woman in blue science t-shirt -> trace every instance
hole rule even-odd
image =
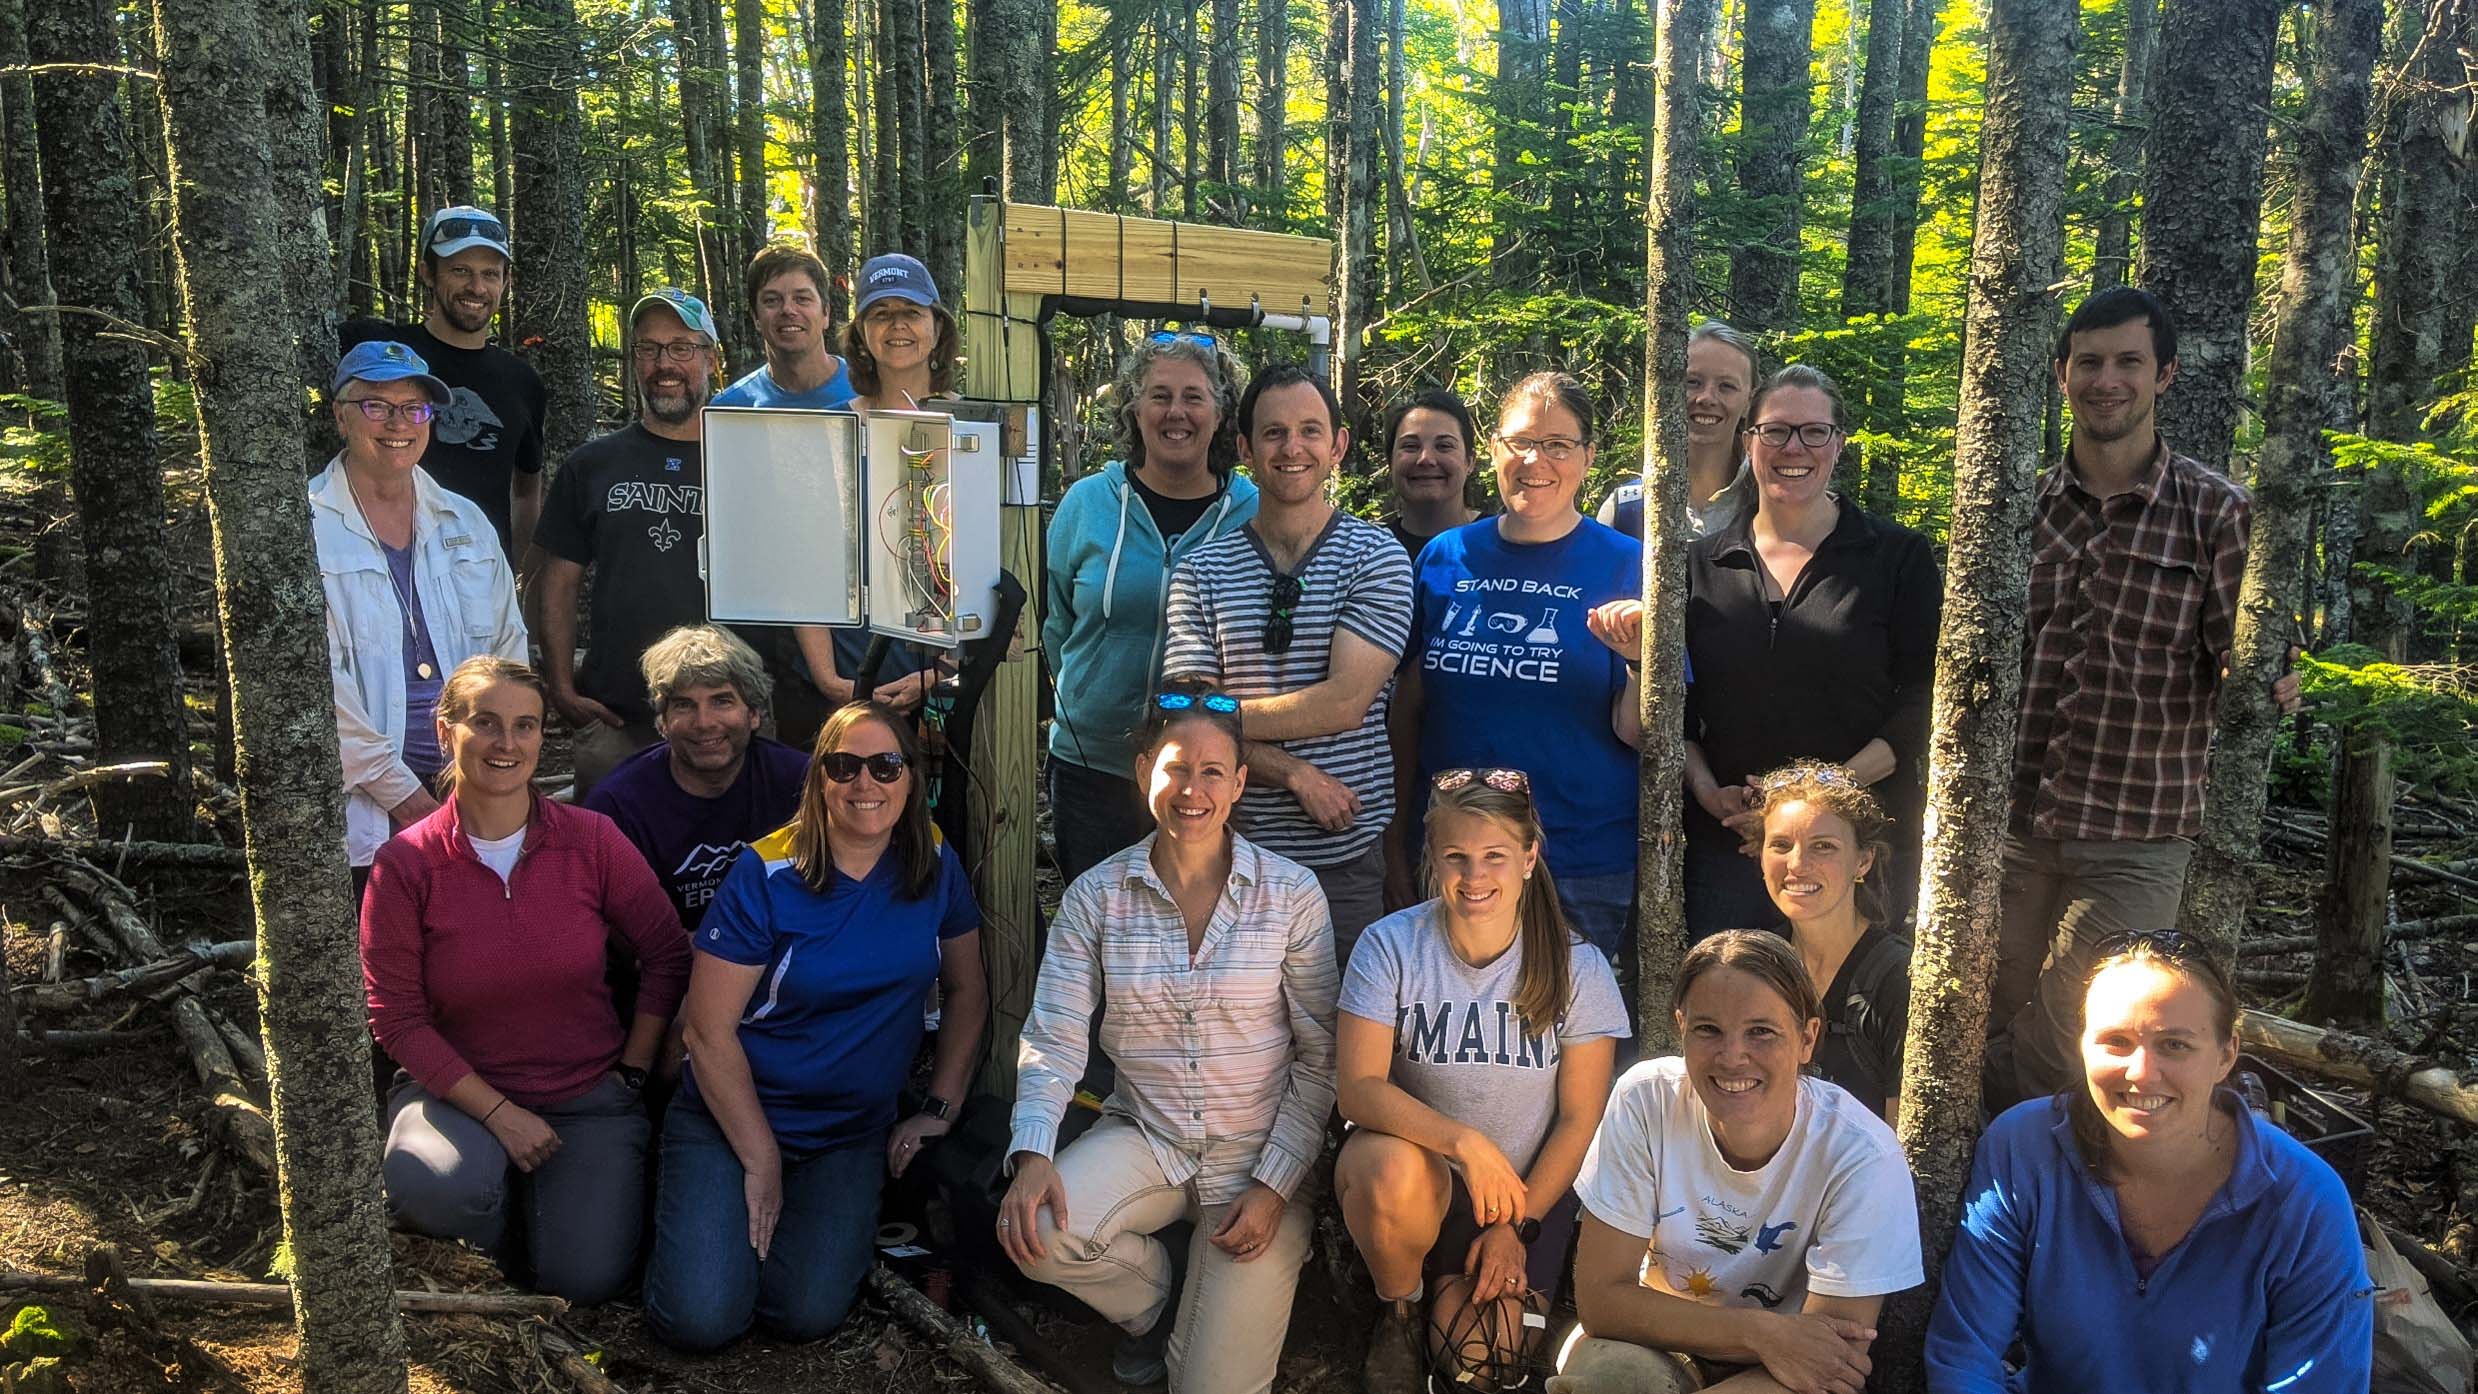
[[[1562,907],[1571,926],[1618,966],[1621,983],[1631,981],[1631,937],[1625,930],[1633,899],[1637,820],[1634,770],[1639,734],[1635,671],[1587,628],[1587,615],[1604,602],[1640,595],[1642,544],[1580,514],[1575,501],[1594,459],[1595,405],[1572,375],[1542,371],[1518,381],[1501,402],[1492,451],[1504,512],[1437,536],[1416,564],[1413,648],[1394,705],[1398,741],[1416,740],[1417,776],[1400,791],[1402,813],[1389,840],[1389,898],[1409,904],[1419,799],[1436,771],[1462,767],[1519,769],[1530,778]]]
[[[735,1340],[758,1321],[784,1340],[819,1340],[840,1325],[872,1260],[882,1183],[951,1126],[975,1059],[988,994],[978,947],[978,914],[960,858],[935,833],[910,725],[880,703],[847,704],[823,725],[795,820],[743,850],[698,927],[687,1000],[681,1012],[691,1062],[664,1125],[653,1252],[644,1284],[644,1314],[655,1337],[676,1349],[710,1351]],[[945,996],[928,1097],[919,1112],[899,1120],[897,1099],[923,1034],[923,1000],[934,981]]]

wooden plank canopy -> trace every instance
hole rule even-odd
[[[1003,263],[1005,292],[1117,302],[1132,306],[1191,305],[1205,296],[1215,308],[1242,309],[1254,301],[1269,313],[1329,316],[1333,243],[1325,239],[1031,205],[1003,204]]]

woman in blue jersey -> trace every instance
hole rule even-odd
[[[1256,486],[1236,474],[1235,408],[1241,385],[1236,364],[1209,335],[1161,332],[1140,343],[1124,362],[1117,386],[1120,458],[1072,485],[1058,504],[1047,534],[1047,594],[1041,634],[1057,693],[1050,739],[1049,781],[1058,868],[1066,883],[1153,830],[1152,820],[1134,778],[1133,736],[1161,664],[1169,577],[1181,559],[1204,543],[1245,526],[1256,512]]]
[[[1631,935],[1625,932],[1632,906],[1637,826],[1634,764],[1639,735],[1635,668],[1586,628],[1594,607],[1641,594],[1642,544],[1580,514],[1575,500],[1595,456],[1596,411],[1587,390],[1569,374],[1542,371],[1522,379],[1505,395],[1490,444],[1504,511],[1440,535],[1423,550],[1415,575],[1413,644],[1393,711],[1403,810],[1389,849],[1389,881],[1404,902],[1417,859],[1415,804],[1434,772],[1462,766],[1526,771],[1546,838],[1546,852],[1568,923],[1631,979]]]

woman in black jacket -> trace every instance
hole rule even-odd
[[[1686,632],[1693,682],[1688,695],[1686,915],[1690,936],[1772,924],[1779,918],[1764,889],[1753,851],[1762,818],[1751,779],[1798,758],[1845,765],[1875,793],[1904,835],[1895,845],[1890,887],[1897,913],[1913,903],[1917,874],[1921,773],[1943,584],[1930,545],[1921,534],[1868,514],[1827,488],[1847,438],[1847,412],[1832,380],[1813,368],[1794,364],[1772,375],[1750,407],[1747,436],[1758,504],[1753,513],[1691,544]]]

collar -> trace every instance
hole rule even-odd
[[[2261,1131],[2264,1125],[2233,1088],[2223,1085],[2214,1090],[2213,1105],[2231,1118],[2236,1127],[2237,1153],[2229,1179],[2205,1209],[2202,1220],[2247,1209],[2273,1189],[2277,1181]],[[2076,1177],[2089,1181],[2094,1177],[2074,1135],[2070,1110],[2063,1095],[2052,1096],[2050,1134]]]
[[[529,853],[558,842],[563,819],[551,811],[552,806],[536,792],[532,796],[531,808],[525,826],[524,850]],[[449,854],[478,860],[468,835],[462,825],[461,805],[452,792],[441,803],[441,830],[446,839]]]
[[[364,514],[352,492],[349,477],[339,452],[309,484],[312,502],[336,513],[347,531],[375,546],[381,545],[370,530]],[[453,520],[457,514],[452,500],[423,467],[415,467],[412,477],[415,493],[415,533],[416,541],[437,527],[442,520]]]
[[[2146,508],[2158,500],[2166,484],[2171,456],[2167,441],[2155,432],[2154,452],[2147,466],[2124,497],[2137,497]],[[2095,502],[2101,501],[2082,488],[2069,439],[2064,455],[2042,477],[2038,491],[2042,498],[2058,495],[2069,487]]]
[[[1834,528],[1815,550],[1816,554],[1843,547],[1872,547],[1877,541],[1876,531],[1865,512],[1845,497],[1835,495],[1837,514]],[[1740,555],[1752,562],[1756,556],[1751,534],[1756,511],[1750,509],[1742,513],[1721,530],[1713,534],[1715,560]]]
[[[1150,853],[1160,834],[1157,829],[1132,847],[1130,859],[1121,883],[1140,883],[1152,889],[1166,901],[1174,899],[1150,859]],[[1262,879],[1262,854],[1253,844],[1236,832],[1232,832],[1232,863],[1229,875],[1229,886],[1253,885]]]

